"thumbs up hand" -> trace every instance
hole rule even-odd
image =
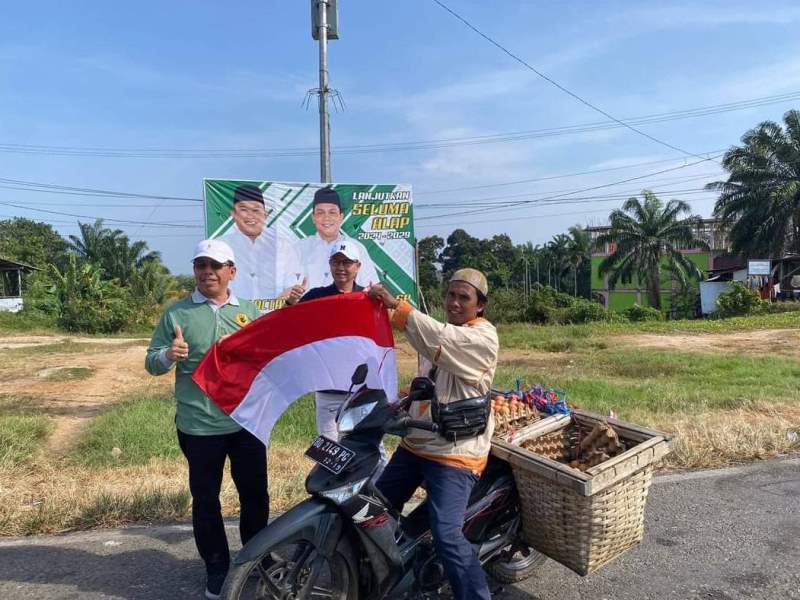
[[[175,336],[171,345],[168,349],[166,355],[170,361],[175,362],[186,360],[188,357],[189,351],[189,347],[184,338],[181,326],[176,324],[175,329]]]
[[[296,284],[288,289],[288,295],[286,298],[286,303],[290,305],[297,303],[304,294],[308,283],[308,279],[306,275],[301,283]]]

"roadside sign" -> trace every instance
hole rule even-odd
[[[769,260],[757,259],[759,260],[748,260],[748,275],[770,275],[771,271],[771,261]]]

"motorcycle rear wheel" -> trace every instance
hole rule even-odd
[[[358,600],[359,590],[357,568],[349,542],[343,538],[337,546],[331,558],[327,559],[318,553],[312,541],[302,538],[287,540],[271,548],[267,548],[257,560],[231,567],[220,595],[223,600],[313,600],[325,598],[331,600]],[[265,567],[261,565],[265,558],[270,562],[270,557],[275,559],[274,563]]]
[[[532,548],[525,546],[520,547],[513,547],[507,551],[512,553],[507,557],[503,553],[489,564],[486,569],[492,577],[500,583],[511,584],[525,580],[533,576],[537,569],[546,561],[547,557]]]

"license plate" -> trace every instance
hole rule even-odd
[[[318,436],[304,454],[329,471],[338,475],[355,456],[355,452],[323,436]]]

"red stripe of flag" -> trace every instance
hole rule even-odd
[[[387,312],[382,304],[369,298],[364,291],[334,296],[286,307],[266,314],[219,343],[214,344],[193,373],[193,381],[227,414],[231,414],[247,394],[254,380],[261,370],[275,358],[288,351],[321,340],[345,336],[371,337],[379,347],[393,348],[394,340]]]

